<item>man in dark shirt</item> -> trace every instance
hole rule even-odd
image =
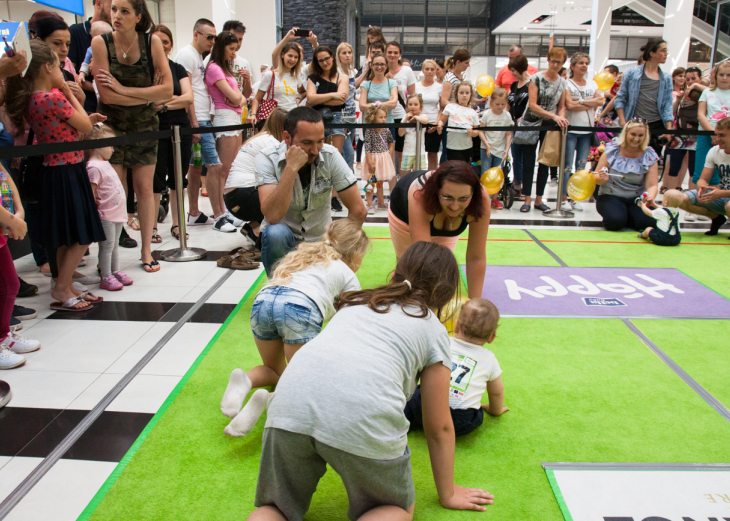
[[[75,24],[69,27],[71,38],[71,44],[69,49],[68,56],[73,64],[76,71],[78,73],[83,62],[87,51],[91,44],[92,38],[90,34],[91,28],[91,24],[97,21],[104,21],[111,24],[110,16],[111,0],[94,0],[94,15],[84,22]],[[97,101],[95,91],[85,89],[86,99],[84,104],[84,108],[88,115],[97,111]],[[88,81],[92,81],[91,77]]]

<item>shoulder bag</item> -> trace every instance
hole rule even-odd
[[[525,110],[522,116],[517,122],[518,130],[515,131],[513,138],[512,143],[520,145],[532,145],[536,144],[539,138],[539,131],[523,130],[519,130],[520,128],[537,126],[541,126],[542,122],[542,118],[538,117],[536,121],[527,121],[526,116],[530,113],[529,106],[529,93],[528,96],[528,102],[525,108]],[[538,88],[538,98],[539,96],[539,84],[536,84]]]
[[[260,103],[257,110],[256,117],[257,121],[264,121],[270,116],[274,109],[278,107],[278,102],[274,98],[275,72],[272,70],[271,82],[267,91],[267,98]]]

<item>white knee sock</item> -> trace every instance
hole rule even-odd
[[[250,380],[242,369],[235,369],[231,374],[228,385],[221,402],[221,410],[224,415],[230,418],[235,418],[240,411],[246,397],[250,391],[252,386]]]
[[[240,437],[245,436],[250,433],[261,415],[266,409],[268,404],[269,394],[266,389],[258,389],[253,395],[249,401],[241,411],[230,423],[224,430],[224,433],[233,437]]]

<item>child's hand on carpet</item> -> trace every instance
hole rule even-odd
[[[487,509],[483,505],[492,504],[494,496],[486,491],[474,488],[465,488],[454,484],[454,495],[449,499],[441,502],[444,508],[459,510],[475,510],[484,511]]]
[[[492,416],[496,417],[501,415],[510,410],[508,407],[502,407],[500,412],[499,408],[495,411],[490,410],[490,408],[489,404],[485,404],[481,406],[486,412]]]

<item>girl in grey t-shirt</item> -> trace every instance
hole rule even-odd
[[[433,441],[430,445],[436,487],[443,507],[456,509],[483,510],[493,497],[484,490],[462,488],[453,484],[454,432],[448,401],[451,361],[448,334],[434,312],[444,307],[454,295],[460,283],[458,266],[450,250],[434,243],[418,242],[409,248],[399,261],[390,284],[345,295],[339,300],[338,311],[320,335],[300,349],[285,371],[269,404],[255,503],[260,509],[275,508],[289,520],[302,520],[327,463],[341,476],[348,494],[349,504],[348,517],[353,520],[376,508],[384,519],[386,510],[413,512],[415,496],[407,444],[408,422],[402,412],[406,402],[414,391],[419,374],[426,419],[425,432]]]

